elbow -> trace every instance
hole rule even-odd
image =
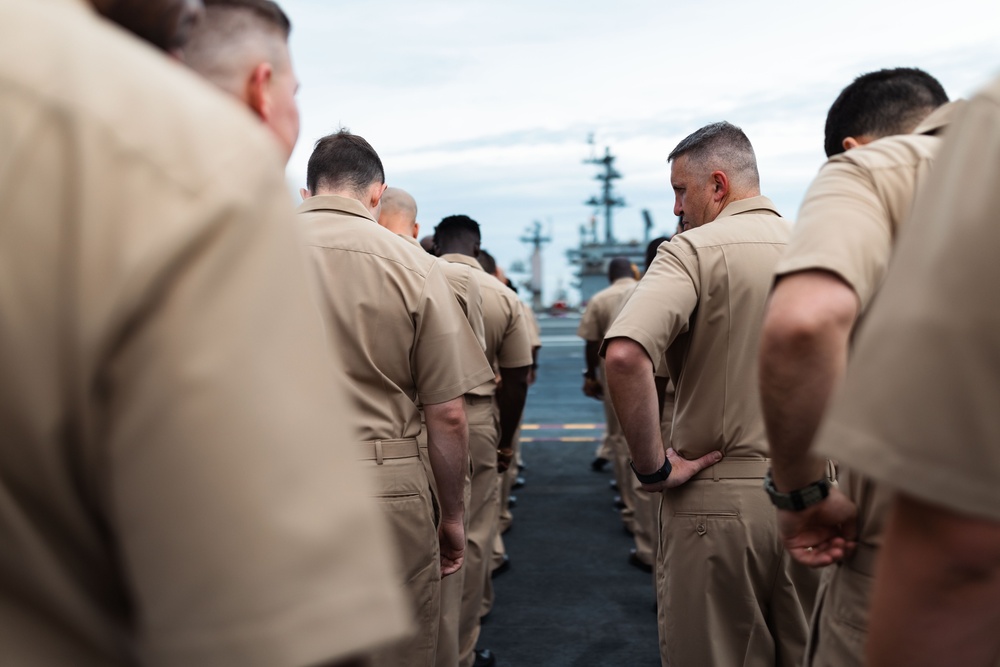
[[[449,432],[461,432],[465,430],[467,422],[464,406],[464,397],[459,397],[450,401],[438,404],[425,406],[425,413],[427,421],[433,423],[437,430]]]
[[[627,338],[617,338],[609,341],[605,355],[605,371],[609,381],[618,378],[632,376],[647,369],[652,373],[652,363],[644,348],[637,342]]]

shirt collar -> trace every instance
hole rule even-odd
[[[306,199],[300,204],[297,210],[298,213],[327,210],[366,219],[376,224],[378,223],[372,216],[368,209],[355,199],[336,195],[318,195]]]
[[[716,219],[751,212],[767,212],[781,216],[773,203],[769,198],[762,196],[756,196],[731,202],[720,212]]]
[[[451,262],[463,264],[482,271],[486,271],[483,268],[475,258],[459,253],[449,253],[441,256],[441,259]]]
[[[637,281],[631,277],[623,277],[617,279],[611,283],[612,285],[627,284],[635,283]]]

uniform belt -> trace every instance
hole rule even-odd
[[[692,476],[691,480],[702,480],[709,479],[717,481],[721,479],[763,479],[770,466],[770,461],[766,459],[724,459]]]
[[[416,438],[403,438],[399,439],[387,439],[364,441],[358,444],[357,460],[376,460],[378,465],[382,465],[384,459],[397,459],[410,458],[419,456],[418,446]]]
[[[879,554],[879,549],[870,545],[864,543],[858,542],[854,554],[845,563],[854,570],[870,577],[874,577],[876,561]]]
[[[494,396],[482,396],[470,394],[465,394],[464,396],[466,404],[473,405],[477,405],[485,403],[489,403],[493,401]]]

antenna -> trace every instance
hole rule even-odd
[[[602,183],[602,192],[600,196],[592,197],[584,203],[597,208],[603,207],[605,220],[605,243],[615,243],[613,231],[613,208],[626,206],[624,199],[616,196],[613,189],[613,181],[623,177],[613,166],[615,158],[610,152],[610,148],[606,146],[604,158],[591,157],[583,163],[603,166],[603,170],[594,178]]]
[[[542,273],[542,245],[551,241],[551,237],[542,235],[542,224],[538,221],[534,221],[533,225],[526,229],[526,235],[520,238],[521,242],[533,245],[533,249],[531,261],[531,281],[530,286],[532,294],[532,307],[536,312],[542,310],[542,286],[543,282]]]

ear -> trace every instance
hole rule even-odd
[[[272,114],[271,81],[273,74],[272,66],[268,63],[263,62],[255,66],[247,82],[246,100],[248,105],[264,122],[268,122]]]
[[[713,191],[712,195],[713,201],[718,202],[725,200],[730,191],[730,184],[727,175],[722,171],[713,171],[710,177],[712,183]]]
[[[415,239],[419,239],[419,231],[420,227],[419,223],[415,222],[414,221],[413,230],[413,238]]]
[[[374,185],[370,191],[370,209],[375,210],[380,206],[382,197],[387,187],[387,184],[382,184],[380,185]]]
[[[877,138],[870,135],[860,135],[856,137],[852,136],[844,138],[842,142],[842,146],[846,152],[847,151],[870,143]]]
[[[301,197],[303,201],[313,196],[311,192],[306,188],[300,188],[299,191],[300,197]]]

